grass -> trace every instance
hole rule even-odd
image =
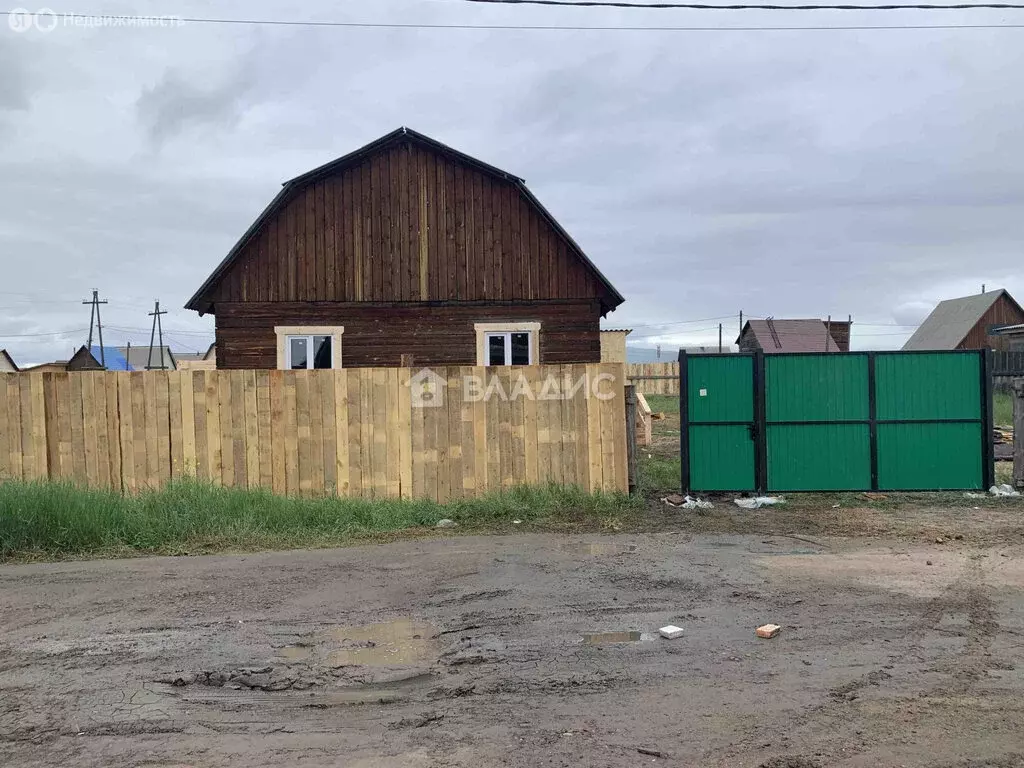
[[[1008,393],[995,393],[993,400],[993,408],[994,424],[997,426],[1011,426],[1013,423],[1013,396]]]
[[[176,481],[161,489],[128,495],[63,483],[15,481],[0,483],[0,561],[105,555],[178,554],[335,546],[357,540],[387,537],[406,530],[432,528],[441,518],[453,519],[464,530],[500,529],[518,519],[525,524],[560,526],[579,524],[604,529],[617,527],[619,519],[636,510],[638,502],[623,494],[588,493],[579,489],[556,486],[520,487],[474,499],[453,501],[445,505],[426,500],[317,498],[280,497],[266,491],[219,488],[193,481]]]

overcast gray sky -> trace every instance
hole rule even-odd
[[[1024,29],[695,32],[334,29],[186,24],[162,29],[57,27],[16,33],[0,18],[0,342],[24,365],[66,356],[84,341],[90,311],[79,303],[96,287],[110,303],[103,308],[107,343],[146,343],[153,299],[169,311],[163,322],[172,347],[199,350],[212,340],[213,322],[181,307],[285,181],[404,124],[522,177],[627,299],[606,325],[634,327],[634,339],[668,346],[711,342],[716,321],[680,322],[737,315],[792,317],[853,315],[855,348],[898,348],[911,329],[938,300],[978,291],[982,283],[1024,295]],[[431,23],[722,26],[1024,22],[1024,12],[760,13],[489,7],[449,0],[392,0],[324,2],[176,2],[158,8],[185,16]],[[130,5],[84,3],[54,11],[126,13]]]

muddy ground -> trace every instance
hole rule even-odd
[[[1018,509],[982,532],[940,513],[887,515],[908,530],[872,523],[877,512],[859,511],[864,529],[795,533],[763,512],[692,517],[675,531],[661,520],[656,532],[623,534],[460,536],[324,551],[3,566],[0,570],[0,760],[3,766],[513,766],[1024,766],[1024,542]],[[784,626],[776,639],[758,640],[752,630],[767,621]],[[684,637],[669,641],[651,635],[670,622],[685,628]],[[585,635],[607,632],[641,633],[593,640]]]

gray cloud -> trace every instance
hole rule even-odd
[[[218,83],[201,82],[202,78],[199,73],[188,74],[178,69],[167,69],[156,84],[144,90],[135,104],[139,120],[151,141],[159,146],[191,129],[205,129],[210,133],[232,130],[241,118],[245,105],[245,100],[255,84],[251,72],[244,65]]]

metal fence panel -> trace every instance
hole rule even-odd
[[[982,439],[981,421],[953,423],[882,423],[878,425],[878,488],[884,490],[933,490],[983,488],[982,453],[980,446]]]
[[[853,490],[934,490],[987,488],[993,481],[991,434],[991,354],[979,351],[948,352],[873,352],[816,354],[680,355],[682,488],[697,491],[735,490],[808,491]]]
[[[810,355],[774,355],[765,357],[766,387],[766,416],[769,423],[783,421],[834,421],[867,420],[869,408],[867,369],[868,354],[838,355],[832,354]]]
[[[841,424],[767,425],[767,489],[771,491],[801,490],[816,491],[853,490],[870,488],[871,476],[869,426],[861,423]]]
[[[981,356],[976,352],[923,352],[919,353],[876,353],[876,382],[877,418],[882,421],[899,420],[981,419],[982,415],[981,378]]]

